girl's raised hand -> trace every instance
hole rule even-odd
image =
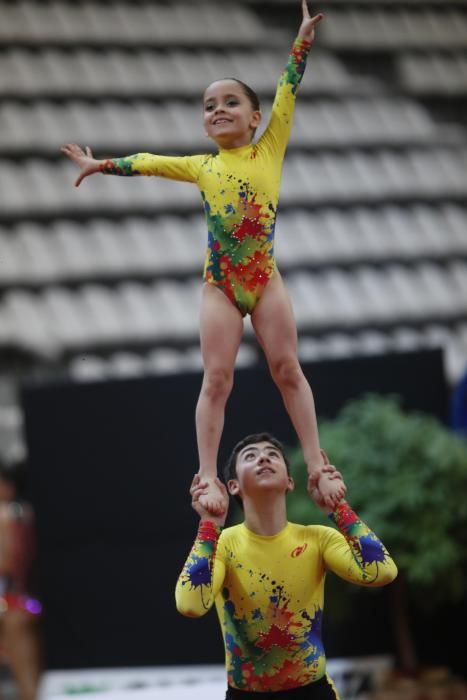
[[[60,150],[75,163],[80,168],[80,172],[75,182],[75,187],[78,187],[84,178],[91,174],[98,172],[99,168],[99,161],[93,158],[93,155],[91,150],[88,146],[84,152],[82,148],[75,144],[66,144]]]
[[[302,14],[303,16],[301,25],[298,32],[298,37],[303,40],[313,43],[315,38],[315,26],[320,22],[324,15],[320,13],[312,17],[311,17],[309,13],[307,0],[302,0]]]

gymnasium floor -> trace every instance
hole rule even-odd
[[[226,686],[224,667],[217,665],[203,666],[141,668],[121,669],[101,669],[48,672],[44,675],[38,700],[129,700],[223,700]],[[363,700],[366,692],[391,666],[391,658],[386,656],[353,659],[328,659],[328,671],[335,683],[343,700]]]

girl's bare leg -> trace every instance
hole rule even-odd
[[[220,490],[214,481],[217,474],[217,465],[218,451],[224,424],[225,405],[232,388],[235,361],[243,333],[243,319],[238,310],[223,293],[212,285],[205,283],[203,288],[200,321],[200,337],[204,371],[202,386],[196,409],[196,427],[201,480],[208,482],[208,492],[199,498],[202,505],[216,515],[224,508]]]
[[[291,303],[280,274],[276,271],[265,289],[261,298],[252,315],[252,323],[258,340],[264,352],[273,378],[282,396],[286,408],[301,444],[308,473],[314,478],[327,502],[331,506],[343,497],[345,488],[341,479],[333,479],[321,474],[324,464],[321,456],[315,406],[312,392],[300,366],[297,354],[297,330]]]
[[[37,626],[39,620],[23,610],[11,610],[5,614],[3,622],[4,641],[12,673],[17,686],[19,700],[36,700],[41,670],[41,654],[39,636]]]

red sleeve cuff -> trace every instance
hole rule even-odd
[[[198,529],[198,539],[202,541],[217,541],[221,532],[221,528],[212,521],[206,520],[200,522]]]

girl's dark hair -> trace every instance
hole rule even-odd
[[[239,452],[249,445],[264,442],[270,443],[280,451],[284,460],[288,474],[290,475],[290,467],[289,462],[285,453],[283,444],[276,438],[267,432],[261,432],[263,433],[252,434],[245,437],[235,445],[225,465],[223,472],[224,481],[227,484],[229,480],[238,478],[236,469],[237,463],[237,459]],[[234,496],[234,498],[242,508],[242,499],[238,496]]]
[[[244,82],[236,78],[224,78],[226,79],[233,80],[238,83],[249,100],[253,110],[256,111],[260,111],[260,101],[258,96],[256,92]]]

